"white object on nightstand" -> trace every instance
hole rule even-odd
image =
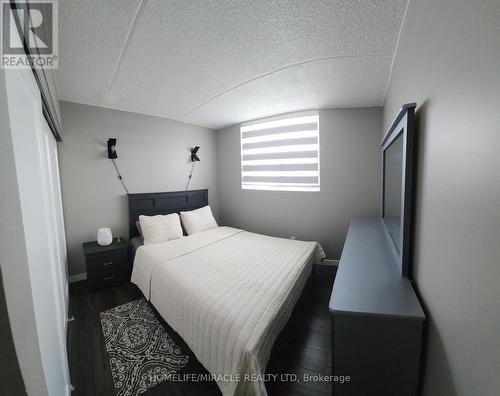
[[[97,243],[101,246],[107,246],[111,244],[113,240],[112,237],[112,233],[110,228],[99,228],[97,234]]]

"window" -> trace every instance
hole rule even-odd
[[[318,112],[314,111],[242,124],[240,129],[241,135],[241,165],[242,189],[290,191],[320,191],[319,146],[319,119]]]

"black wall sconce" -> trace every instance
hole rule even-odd
[[[107,142],[107,150],[108,158],[112,160],[114,166],[117,174],[118,179],[119,179],[126,193],[129,194],[129,192],[122,177],[115,160],[118,156],[117,155],[116,147],[117,139],[115,138],[109,138]]]
[[[195,163],[200,161],[200,159],[197,155],[197,153],[200,148],[199,146],[195,146],[194,148],[191,148],[191,158],[192,164],[191,171],[188,177],[188,180],[186,186],[185,191],[187,191],[193,174],[194,168]]]
[[[191,149],[191,161],[193,162],[200,161],[199,156],[198,158],[197,153],[200,147],[198,146],[197,146]]]
[[[107,142],[108,154],[108,158],[111,159],[115,159],[117,158],[116,145],[117,139],[115,138],[109,138]]]

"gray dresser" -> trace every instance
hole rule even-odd
[[[332,375],[349,376],[349,382],[333,382],[334,396],[357,395],[409,396],[417,393],[421,359],[423,328],[425,320],[425,315],[409,280],[400,275],[380,218],[354,218],[351,223],[340,261],[331,296],[329,307],[332,317]]]

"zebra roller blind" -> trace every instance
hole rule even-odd
[[[240,128],[241,138],[241,167],[242,189],[293,191],[320,191],[319,134],[319,115],[316,111],[242,124]]]

